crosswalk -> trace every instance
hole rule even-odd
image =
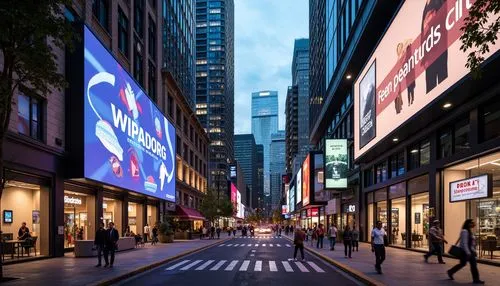
[[[254,244],[250,243],[224,243],[217,246],[220,247],[230,247],[234,248],[251,247],[268,247],[272,248],[276,247],[281,248],[281,247],[286,248],[290,248],[292,247],[291,244],[285,243],[287,244],[275,244],[261,243],[263,244],[257,243]]]
[[[278,272],[282,271],[287,272],[308,273],[312,272],[319,273],[325,273],[325,270],[312,261],[295,261],[291,260],[283,261],[269,261],[257,260],[253,261],[249,260],[222,260],[218,261],[214,260],[183,260],[165,269],[167,271],[181,271],[179,272],[188,271],[221,271],[228,272],[232,271],[247,272]]]
[[[252,237],[248,236],[238,236],[232,237],[230,238],[239,239],[280,239],[284,237],[279,236],[275,236],[269,235],[265,236],[261,235],[260,236],[256,236]]]

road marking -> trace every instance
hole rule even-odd
[[[290,262],[284,261],[282,261],[282,263],[284,267],[286,272],[293,272],[293,269],[289,263]]]
[[[239,244],[235,244],[234,247],[240,246],[239,245]]]
[[[232,271],[238,262],[238,260],[233,260],[225,269],[225,271]]]
[[[181,268],[180,270],[184,271],[189,269],[194,266],[200,263],[201,262],[203,261],[201,260],[198,260],[194,261],[187,265]]]
[[[232,244],[227,244],[229,245],[225,245],[228,247],[232,246]]]
[[[270,269],[271,272],[275,272],[278,271],[275,261],[269,261],[269,265]]]
[[[256,252],[256,250],[252,250],[252,252]]]
[[[263,247],[267,246],[265,245],[267,244],[262,244]]]
[[[217,247],[221,247],[225,245],[226,244],[222,244]]]
[[[260,244],[255,244],[255,247],[258,247],[259,245]]]
[[[251,244],[246,245],[249,247],[250,247],[253,245]]]
[[[297,266],[301,271],[302,272],[309,272],[309,270],[300,262],[295,262],[295,263]]]
[[[178,263],[174,265],[167,268],[165,269],[168,271],[172,270],[180,266],[189,262],[191,260],[185,260],[183,261]]]
[[[219,269],[226,261],[227,260],[222,260],[218,262],[215,266],[210,269],[210,271],[215,271]]]
[[[252,257],[253,257],[256,255],[254,254],[249,255]]]
[[[309,261],[307,263],[317,272],[323,273],[326,272],[317,265],[313,262]]]
[[[273,244],[269,244],[270,247],[273,247]]]
[[[281,245],[279,244],[277,244],[277,247],[281,247]]]
[[[246,244],[241,244],[240,247],[244,247],[245,245]]]
[[[208,260],[208,261],[204,263],[200,266],[195,269],[195,270],[200,271],[198,270],[203,270],[207,267],[212,263],[215,261],[213,260]]]
[[[239,270],[240,271],[247,271],[248,267],[250,263],[250,260],[244,260]]]
[[[256,261],[254,269],[254,271],[262,271],[262,261]]]
[[[291,247],[291,245],[290,244],[286,244],[286,247]]]

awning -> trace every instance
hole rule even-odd
[[[199,212],[197,210],[184,207],[177,205],[176,204],[176,209],[174,215],[176,217],[180,219],[181,220],[206,220],[206,218]]]

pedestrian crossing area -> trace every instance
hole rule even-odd
[[[258,236],[251,237],[249,236],[240,236],[232,237],[230,238],[239,239],[265,239],[263,238],[270,239],[280,239],[284,237],[269,235],[260,235]]]
[[[283,261],[243,260],[222,260],[218,261],[214,260],[183,260],[165,269],[165,271],[221,271],[228,272],[232,271],[245,272],[286,272],[290,273],[294,272],[299,273],[325,273],[325,270],[312,261],[295,261],[290,259],[290,260]]]
[[[224,244],[221,244],[217,247],[231,247],[235,248],[242,247],[240,248],[249,247],[264,247],[275,248],[273,247],[282,248],[291,248],[292,246],[291,244],[287,243],[239,243],[222,243]]]

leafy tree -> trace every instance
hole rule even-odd
[[[217,196],[217,190],[209,189],[204,197],[200,206],[200,211],[212,224],[219,216],[229,217],[233,216],[234,212],[234,206],[226,196]]]
[[[480,66],[484,59],[484,54],[490,51],[490,45],[494,45],[497,40],[500,29],[500,1],[482,0],[476,0],[469,10],[469,16],[464,19],[464,26],[460,28],[464,32],[460,38],[462,42],[460,49],[465,52],[469,51],[467,58],[467,62],[466,67],[470,69],[474,78],[477,78],[481,76]]]
[[[46,97],[55,89],[61,90],[66,84],[63,75],[59,73],[57,49],[71,48],[75,35],[71,26],[64,18],[63,13],[64,6],[72,2],[68,0],[47,0],[29,1],[1,0],[0,5],[0,181],[0,198],[6,182],[3,171],[3,141],[7,133],[12,109],[12,102],[14,94],[19,90],[27,94],[36,94]],[[0,278],[4,276],[0,266]]]
[[[278,224],[276,223],[281,223],[283,219],[281,212],[281,209],[279,208],[275,209],[274,209],[272,213],[272,219],[273,223]]]

